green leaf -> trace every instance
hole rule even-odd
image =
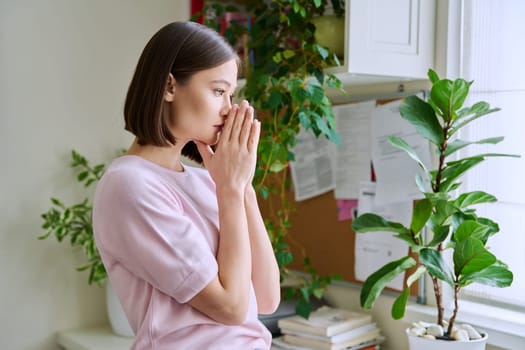
[[[424,227],[430,216],[432,212],[432,204],[429,199],[425,198],[426,199],[419,200],[416,204],[413,210],[412,220],[410,226],[411,231],[416,234]]]
[[[317,288],[313,289],[312,293],[317,299],[321,299],[323,296],[324,292],[324,288]]]
[[[452,215],[459,210],[450,202],[446,200],[442,199],[435,200],[435,204],[436,210],[435,208],[434,214],[432,218],[432,225],[439,226],[445,224]]]
[[[461,108],[468,93],[470,85],[471,84],[462,79],[457,79],[453,82],[447,79],[443,79],[433,84],[430,94],[430,98],[443,114],[443,119],[447,122],[456,119],[455,111]]]
[[[450,228],[449,224],[444,226],[436,226],[432,229],[434,234],[432,240],[426,245],[429,247],[433,247],[445,241],[449,234]]]
[[[482,270],[493,264],[496,260],[495,256],[488,251],[480,240],[476,238],[470,237],[456,243],[456,245],[453,256],[455,273],[458,276],[471,274]]]
[[[312,124],[311,120],[308,115],[305,111],[300,111],[298,114],[298,116],[301,126],[306,130],[310,129]]]
[[[393,319],[398,320],[404,317],[406,306],[410,293],[410,288],[405,288],[404,290],[394,302],[392,306],[391,313]]]
[[[415,239],[413,235],[408,231],[407,232],[401,233],[396,234],[394,237],[404,241],[408,244],[414,252],[418,252],[421,247],[417,244]]]
[[[513,281],[513,273],[503,264],[496,260],[496,263],[478,272],[474,272],[470,274],[465,274],[461,276],[460,283],[462,287],[466,286],[472,283],[478,283],[494,287],[507,287],[511,285]]]
[[[423,179],[421,175],[419,173],[415,175],[415,181],[417,186],[419,190],[423,193],[427,191],[426,184]],[[428,177],[428,174],[427,175]]]
[[[300,10],[300,14],[302,18],[306,18],[306,9],[303,7],[301,7]]]
[[[442,178],[445,180],[441,182],[440,191],[445,192],[449,191],[452,184],[468,170],[478,164],[484,160],[484,157],[478,156],[464,159],[457,161],[448,163],[446,167],[442,170]]]
[[[401,138],[397,136],[393,135],[392,135],[388,137],[388,139],[391,145],[406,152],[412,159],[414,159],[425,172],[425,173],[429,173],[424,163],[422,162],[417,154],[409,144]]]
[[[59,200],[56,198],[51,198],[51,202],[55,205],[63,209],[65,208],[64,204]]]
[[[396,261],[390,262],[369,276],[363,284],[360,295],[361,308],[368,309],[372,308],[376,300],[387,284],[397,276],[411,267],[415,266],[416,262],[412,257],[406,256]]]
[[[269,191],[268,187],[264,186],[260,188],[260,191],[259,189],[261,195],[263,199],[267,199],[269,195]]]
[[[458,119],[463,118],[466,116],[474,114],[482,113],[487,111],[491,108],[490,107],[488,103],[484,101],[480,101],[469,107],[464,108],[457,112]]]
[[[431,83],[434,84],[440,80],[439,77],[435,71],[431,69],[429,69],[427,74]]]
[[[486,226],[489,230],[489,235],[492,235],[500,231],[499,226],[497,223],[490,219],[482,217],[478,217],[477,220],[480,223]]]
[[[283,51],[282,55],[283,55],[285,59],[288,59],[294,56],[295,56],[295,52],[289,49],[287,49]]]
[[[275,253],[276,259],[278,263],[279,266],[285,266],[289,264],[293,261],[293,257],[291,253],[287,251],[279,251]]]
[[[484,203],[496,202],[497,198],[490,194],[482,191],[474,191],[472,192],[464,193],[459,196],[453,203],[459,208],[464,208],[473,205]]]
[[[283,98],[281,92],[277,91],[274,90],[273,92],[272,90],[265,105],[266,108],[271,109],[275,109],[281,102]]]
[[[444,138],[442,129],[432,107],[417,96],[411,96],[406,98],[400,106],[400,112],[403,118],[410,122],[416,129],[419,134],[426,139],[435,144],[438,145],[442,143]]]
[[[360,233],[369,232],[381,232],[385,231],[390,232],[394,232],[404,234],[408,234],[410,231],[400,223],[388,221],[382,217],[376,214],[370,213],[366,213],[361,215],[352,222],[352,229],[356,232]]]
[[[488,138],[477,141],[466,141],[458,139],[455,140],[449,143],[448,143],[447,147],[445,151],[445,156],[448,156],[457,151],[469,145],[474,144],[496,144],[500,142],[505,138],[503,137],[491,137],[493,138]]]
[[[495,108],[491,109],[485,110],[481,112],[478,112],[473,116],[467,119],[456,120],[452,125],[452,127],[449,132],[449,136],[453,135],[454,134],[459,130],[471,122],[485,115],[496,112],[500,110],[499,108]]]
[[[89,172],[88,171],[84,171],[80,173],[77,175],[77,179],[80,183],[81,182],[85,179],[86,179],[89,174]]]
[[[282,57],[281,52],[277,52],[272,58],[273,61],[278,64],[282,61]]]
[[[312,103],[316,105],[321,104],[325,95],[324,89],[320,86],[315,84],[308,84],[306,88],[306,90],[309,96],[308,97]]]
[[[454,286],[454,275],[448,265],[446,264],[441,255],[437,250],[429,248],[425,248],[420,250],[420,259],[421,263],[425,265],[430,274],[431,275],[447,283],[451,286]]]
[[[312,309],[311,303],[303,298],[299,298],[297,301],[295,309],[297,315],[301,316],[306,319],[308,319],[311,313]]]
[[[407,279],[407,286],[409,287],[422,276],[428,271],[424,265],[419,265],[415,272],[410,275]]]
[[[328,56],[329,54],[329,51],[325,48],[320,45],[316,45],[315,47],[317,51],[324,61]]]
[[[490,231],[490,227],[488,227],[473,220],[465,220],[457,227],[454,233],[454,240],[457,242],[462,241],[470,237],[473,237],[478,239],[485,244],[489,236]]]

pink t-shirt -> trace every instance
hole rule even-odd
[[[257,318],[258,313],[253,285],[251,286],[249,308],[245,322],[238,326],[228,326],[215,321],[186,303],[206,286],[218,272],[216,257],[219,237],[218,209],[214,183],[206,170],[187,166],[184,172],[172,171],[136,156],[123,156],[113,161],[98,184],[94,201],[93,217],[95,240],[111,282],[121,302],[136,337],[133,348],[137,350],[148,349],[168,350],[179,349],[266,349],[270,348],[271,334]]]

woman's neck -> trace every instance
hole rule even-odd
[[[184,171],[184,168],[181,162],[181,154],[184,144],[177,143],[176,145],[163,147],[150,145],[139,145],[136,139],[125,154],[138,156],[154,163],[165,168],[176,171]]]

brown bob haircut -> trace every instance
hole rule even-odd
[[[234,50],[216,31],[195,22],[174,22],[164,26],[149,40],[140,57],[128,90],[124,107],[125,129],[135,135],[140,145],[170,146],[177,142],[169,130],[170,120],[163,115],[163,97],[170,72],[178,84],[185,84],[196,72],[216,67],[238,56]],[[202,164],[202,159],[194,142],[189,142],[182,150],[183,155]]]

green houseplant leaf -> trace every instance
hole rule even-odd
[[[464,275],[468,275],[483,270],[496,262],[496,257],[488,251],[480,240],[476,238],[468,237],[461,241],[457,242],[454,251],[453,257],[455,273],[457,276]]]
[[[463,274],[460,279],[460,285],[463,287],[468,285],[472,283],[478,283],[494,287],[500,287],[498,288],[506,287],[510,286],[513,280],[513,276],[512,272],[508,269],[506,265],[498,261],[497,260],[494,264],[480,271],[469,273],[471,274]]]
[[[446,282],[453,287],[454,284],[454,275],[451,269],[447,265],[437,250],[429,248],[423,248],[420,252],[420,257],[421,261],[432,276],[434,276]]]
[[[417,154],[408,143],[398,136],[393,135],[388,137],[388,139],[390,143],[391,144],[395,147],[400,149],[406,152],[411,158],[415,160],[424,171],[425,173],[429,173],[424,163],[422,162]]]
[[[426,102],[415,96],[411,96],[406,98],[404,102],[400,107],[400,112],[402,117],[414,125],[418,133],[426,139],[435,144],[440,144],[443,140],[443,133],[439,122],[432,107]]]
[[[360,233],[369,232],[378,232],[382,231],[393,232],[404,234],[409,233],[409,230],[401,224],[396,222],[391,222],[378,215],[371,213],[365,213],[357,218],[353,221],[352,226],[353,230]]]
[[[404,257],[396,261],[390,262],[375,272],[367,278],[361,290],[360,299],[361,305],[364,309],[368,309],[372,308],[377,298],[389,282],[397,276],[411,267],[415,266],[416,262],[412,257]]]
[[[398,320],[404,317],[406,306],[410,293],[410,288],[406,287],[400,295],[394,302],[392,306],[391,314],[393,319]]]
[[[456,111],[461,108],[468,94],[470,85],[471,84],[462,79],[458,79],[454,81],[444,79],[438,81],[433,84],[430,94],[430,97],[435,105],[438,107],[445,122],[449,122],[457,118]]]
[[[463,208],[478,204],[496,202],[497,198],[492,195],[482,191],[472,191],[474,192],[469,192],[459,195],[457,199],[454,201],[455,205],[459,208]]]
[[[425,198],[417,202],[417,204],[415,205],[412,217],[412,221],[410,225],[411,232],[418,233],[423,228],[430,217],[432,210],[432,204],[429,199]]]
[[[457,139],[449,143],[447,149],[444,156],[448,156],[461,149],[469,145],[474,144],[496,144],[500,142],[505,138],[503,137],[492,137],[494,138],[481,139],[483,140],[475,141],[465,141]]]

